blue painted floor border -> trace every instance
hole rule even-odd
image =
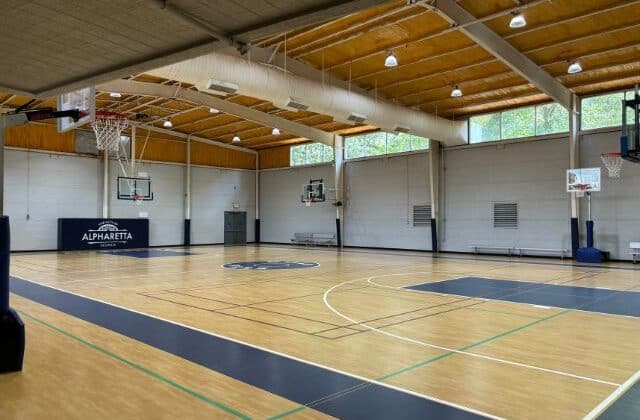
[[[477,414],[371,382],[234,341],[119,307],[11,276],[11,291],[18,295],[136,340],[272,393],[303,405],[312,404],[313,409],[338,418],[347,419],[365,418],[370,419],[445,419],[462,420],[483,418]]]
[[[104,254],[119,256],[123,256],[137,258],[146,258],[163,257],[182,256],[195,255],[194,253],[182,251],[156,250],[152,249],[146,249],[140,250],[104,251],[99,253]]]
[[[561,285],[521,281],[503,280],[475,277],[465,277],[461,278],[408,286],[407,289],[505,301],[580,310],[584,311],[636,317],[640,317],[640,293],[629,291]]]

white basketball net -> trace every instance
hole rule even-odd
[[[97,115],[92,125],[92,127],[96,136],[96,148],[99,150],[104,150],[117,151],[119,147],[120,137],[122,132],[128,125],[129,121],[125,116],[113,113],[115,114],[107,114]]]
[[[601,155],[601,159],[608,172],[609,178],[620,178],[621,173],[621,169],[623,162],[623,160],[620,154],[614,153],[607,153]]]

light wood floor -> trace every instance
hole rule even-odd
[[[452,256],[433,260],[429,254],[354,250],[350,252],[270,246],[248,247],[193,247],[194,255],[142,259],[91,252],[13,254],[11,275],[131,309],[385,383],[499,417],[559,419],[583,417],[640,368],[640,319],[636,318],[406,290],[401,286],[471,276],[625,290],[640,286],[640,271],[571,266],[555,260],[538,260]],[[224,406],[251,417],[264,418],[295,409],[295,403],[31,301],[12,295],[12,306],[20,310],[27,325],[28,348],[24,373],[0,376],[0,412],[3,418],[116,418],[127,412],[126,418],[202,418],[233,416]],[[280,260],[318,262],[320,267],[294,270],[234,270],[220,267],[225,263],[257,260]],[[304,409],[289,417],[325,417],[312,409]]]

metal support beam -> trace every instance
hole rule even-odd
[[[255,214],[254,243],[260,243],[261,239],[260,209],[260,156],[258,152],[256,155],[255,182]]]
[[[134,74],[142,73],[160,67],[177,62],[197,57],[215,51],[219,46],[221,42],[208,40],[199,44],[173,51],[162,53],[155,57],[145,57],[136,62],[120,64],[100,71],[93,74],[85,75],[77,79],[69,80],[57,85],[46,88],[38,92],[32,94],[39,98],[45,99],[59,94],[94,85]],[[21,93],[13,90],[13,93]]]
[[[105,149],[103,153],[103,177],[102,214],[102,218],[109,218],[109,156],[108,149]]]
[[[569,110],[572,108],[571,91],[504,39],[481,22],[476,22],[476,18],[454,0],[436,0],[435,5],[440,15],[453,24],[460,27],[461,31],[479,45],[484,48],[551,98]]]
[[[388,0],[346,0],[348,1],[333,2],[332,5],[323,4],[314,8],[295,13],[275,20],[269,23],[259,25],[252,28],[246,28],[238,33],[234,34],[232,38],[239,41],[248,42],[273,35],[289,32],[306,26],[319,24],[347,15],[353,14],[365,9],[388,3]]]
[[[101,91],[115,91],[123,94],[172,97],[178,99],[182,99],[214,108],[226,113],[270,127],[276,127],[285,132],[333,146],[333,134],[298,123],[291,121],[287,119],[263,112],[209,95],[187,89],[177,89],[173,87],[153,83],[139,82],[121,79],[100,85],[96,90]]]
[[[431,216],[431,236],[432,252],[438,252],[439,248],[438,234],[439,228],[438,229],[440,219],[439,214],[440,197],[439,196],[439,181],[441,154],[441,146],[439,141],[429,140],[429,149],[428,153],[429,165],[429,172],[430,198],[432,215]]]
[[[580,167],[580,157],[579,153],[580,135],[580,99],[575,95],[573,95],[569,112],[569,136],[568,140],[569,154],[569,168],[573,169]],[[571,234],[572,256],[575,258],[577,250],[579,247],[579,219],[580,211],[578,198],[575,192],[570,194],[570,205],[571,219],[570,224]]]
[[[186,174],[185,179],[184,223],[184,238],[183,242],[184,246],[191,246],[191,196],[192,184],[191,180],[192,176],[191,153],[191,139],[190,135],[187,139],[186,150],[186,165],[185,170]]]
[[[336,203],[341,201],[341,205],[336,205],[336,233],[337,247],[342,249],[344,241],[344,207],[345,203],[344,188],[344,141],[343,136],[335,135],[334,146],[334,166],[335,170],[334,183]]]

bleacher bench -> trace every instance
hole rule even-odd
[[[531,252],[531,253],[554,254],[560,256],[562,260],[570,252],[566,249],[537,248],[527,247],[508,247],[484,245],[473,245],[469,247],[474,250],[474,254],[477,254],[480,250],[493,251],[498,251],[506,254],[510,256],[514,255],[523,256]],[[638,254],[640,254],[640,243],[638,243]]]
[[[471,245],[470,248],[473,249],[475,255],[481,250],[492,251],[506,252],[510,257],[512,255],[513,249],[512,247],[502,247],[486,245]]]
[[[291,239],[291,243],[295,245],[322,245],[331,246],[336,244],[336,235],[329,233],[294,233],[294,238]]]
[[[640,255],[640,242],[630,242],[629,247],[631,249],[630,253],[632,257],[632,260],[634,264],[637,262],[637,256]]]
[[[563,261],[565,256],[567,256],[570,250],[564,249],[537,248],[515,247],[514,250],[517,250],[519,256],[522,256],[529,252],[540,254],[540,253],[545,254],[550,254],[559,255]]]

